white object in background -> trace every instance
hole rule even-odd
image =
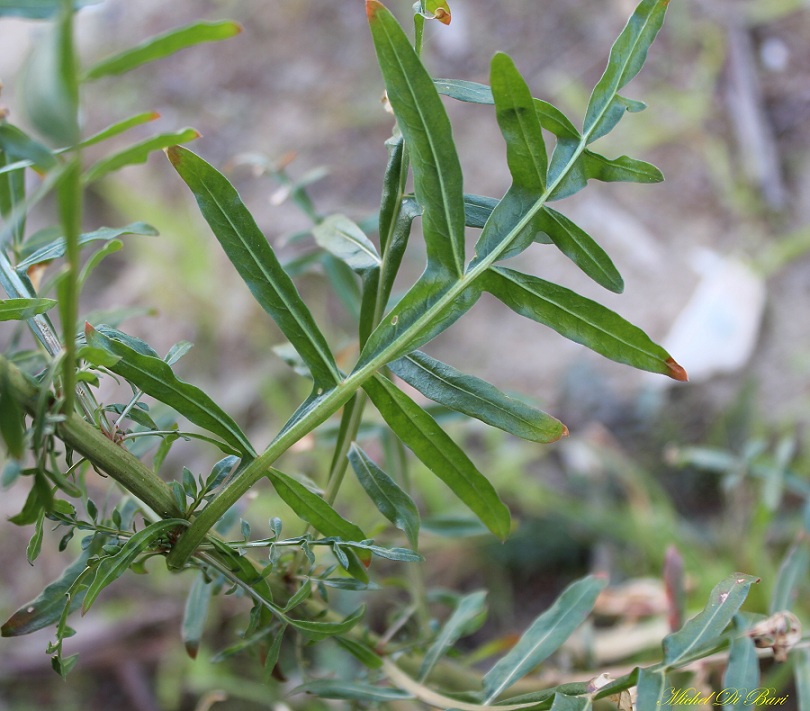
[[[740,261],[704,250],[695,255],[695,268],[703,276],[687,304],[677,317],[662,345],[686,370],[692,383],[705,381],[714,376],[735,372],[747,363],[755,348],[763,316],[766,298],[766,289],[763,279]],[[657,379],[660,385],[666,379]]]

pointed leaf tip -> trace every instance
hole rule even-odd
[[[376,0],[366,0],[366,10],[367,18],[370,20],[374,19],[377,12],[383,7],[381,3]]]
[[[688,382],[688,375],[685,369],[672,358],[668,358],[666,361],[666,365],[670,372],[666,374],[675,380],[682,382]]]

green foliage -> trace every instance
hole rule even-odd
[[[619,94],[640,70],[663,21],[668,0],[642,0],[611,50],[609,61],[587,104],[582,131],[554,105],[537,98],[509,55],[494,55],[489,86],[432,77],[419,57],[425,20],[451,21],[449,3],[424,0],[414,7],[415,41],[378,0],[365,2],[371,37],[396,125],[388,149],[377,228],[341,213],[320,215],[302,183],[274,170],[308,220],[317,253],[295,265],[284,265],[229,179],[201,157],[178,145],[200,137],[194,128],[153,135],[123,149],[109,148],[88,168],[82,152],[157,118],[153,112],[137,113],[83,139],[78,84],[127,72],[194,45],[233,37],[241,29],[233,22],[193,24],[147,40],[82,70],[73,51],[73,5],[43,1],[26,5],[0,2],[0,14],[51,20],[24,71],[21,95],[36,137],[0,118],[0,282],[8,298],[0,303],[0,319],[29,327],[40,348],[34,361],[13,350],[0,357],[0,430],[13,463],[4,479],[31,482],[25,505],[10,522],[35,527],[26,553],[32,562],[43,548],[46,521],[63,530],[62,551],[77,531],[87,532],[80,555],[41,595],[14,614],[1,630],[8,637],[55,625],[51,665],[63,678],[78,663],[61,652],[73,611],[87,612],[106,588],[158,556],[174,571],[193,570],[180,636],[191,658],[202,650],[212,598],[234,591],[253,604],[241,639],[214,657],[221,661],[248,650],[262,659],[262,678],[271,686],[291,657],[303,682],[291,691],[372,705],[411,700],[441,708],[590,709],[597,698],[638,686],[641,708],[663,702],[672,674],[730,644],[727,684],[740,684],[757,667],[753,641],[770,641],[775,654],[786,651],[785,632],[755,632],[738,613],[756,577],[736,572],[714,587],[705,610],[663,640],[663,662],[634,670],[603,689],[588,682],[539,686],[532,672],[557,653],[589,616],[608,580],[592,574],[572,582],[511,645],[486,646],[465,662],[456,643],[479,629],[487,613],[486,594],[429,590],[421,568],[432,530],[507,540],[513,527],[505,486],[475,460],[447,425],[448,413],[469,417],[532,443],[551,443],[568,434],[564,423],[496,386],[418,350],[465,315],[485,291],[519,314],[612,360],[683,381],[687,374],[665,350],[615,312],[556,283],[497,264],[537,244],[557,249],[600,286],[620,294],[624,280],[604,249],[572,220],[547,205],[585,188],[589,180],[655,183],[663,178],[655,167],[626,155],[612,160],[593,152],[590,145],[644,105]],[[191,193],[219,245],[255,299],[289,343],[288,360],[312,382],[312,390],[262,451],[213,397],[174,372],[190,344],[181,341],[163,358],[141,339],[89,316],[80,330],[80,291],[101,259],[123,247],[122,235],[157,233],[143,222],[82,233],[85,187],[162,149]],[[511,183],[501,199],[465,194],[461,165],[442,97],[491,106],[503,139]],[[357,317],[351,364],[316,317],[293,278],[310,265],[320,265],[328,283]],[[787,553],[773,587],[772,617],[790,628],[790,609],[810,561],[806,534]],[[310,443],[315,429],[328,423],[333,451],[317,482],[276,469],[278,458]],[[180,465],[165,483],[171,446],[181,437],[225,452],[206,477]],[[432,524],[421,522],[433,481],[422,489],[406,449],[476,518],[459,521],[445,500]],[[366,606],[382,586],[406,589],[409,599],[386,634],[376,634]],[[427,252],[423,272],[399,300],[391,297],[417,216]],[[315,678],[304,659],[313,645],[324,643],[349,656],[353,678]],[[244,512],[244,495],[265,478],[272,484],[273,519],[262,525]],[[96,468],[123,488],[124,497],[100,507],[89,496],[86,474]],[[57,195],[58,224],[29,236],[26,219],[52,190]],[[119,402],[100,403],[98,385],[114,378],[132,390]],[[806,485],[786,472],[788,453],[782,451],[779,481],[810,499]],[[63,260],[63,270],[39,292],[31,275]],[[346,514],[349,466],[356,476],[363,503]],[[430,624],[430,605],[437,600],[453,608],[444,624]],[[39,190],[27,195],[25,175],[30,168],[44,175]],[[461,695],[438,691],[462,667]],[[465,253],[467,228],[481,230],[471,259]],[[403,390],[400,379],[436,404],[423,406]],[[683,594],[681,575],[669,576],[674,600]],[[144,440],[158,444],[148,466],[143,463]],[[56,306],[60,315],[61,337],[46,313]],[[774,512],[782,490],[773,485],[768,500]],[[497,652],[500,657],[481,675],[482,664]],[[715,466],[729,467],[729,457],[714,456]],[[807,656],[798,654],[795,669],[808,666]]]

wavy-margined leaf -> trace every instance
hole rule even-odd
[[[673,689],[668,685],[666,671],[654,671],[647,669],[639,669],[636,708],[641,709],[661,709],[665,711],[671,709],[671,705],[667,700],[671,698]]]
[[[466,374],[419,351],[416,351],[388,365],[392,371],[410,385],[427,397],[455,411],[461,412],[507,432],[531,441],[546,443],[555,441],[568,433],[566,427],[555,418],[519,400],[511,398],[486,381]]]
[[[2,637],[13,637],[28,634],[45,628],[57,623],[62,615],[67,601],[65,595],[70,588],[87,567],[88,560],[100,550],[104,537],[96,536],[91,543],[84,548],[78,558],[63,570],[59,578],[48,584],[38,596],[18,609],[2,626]],[[85,589],[77,591],[70,602],[71,611],[78,609],[84,599]]]
[[[307,364],[317,386],[327,389],[336,384],[340,378],[334,359],[324,338],[290,278],[280,264],[273,250],[235,189],[223,175],[198,156],[186,149],[176,146],[167,151],[169,160],[193,193],[203,215],[229,258],[259,304],[273,319]]]
[[[163,150],[180,143],[185,143],[195,140],[202,135],[194,128],[184,128],[177,132],[162,134],[146,139],[125,149],[101,159],[89,168],[84,175],[84,182],[89,183],[99,179],[110,173],[127,166],[146,162],[150,154],[156,151]]]
[[[56,306],[57,302],[53,299],[39,298],[16,298],[12,299],[0,300],[0,321],[15,320],[26,320],[31,318],[36,315],[44,313]]]
[[[366,6],[371,32],[390,103],[405,141],[413,170],[415,195],[423,210],[423,228],[429,263],[442,272],[460,276],[464,266],[464,210],[461,167],[455,150],[449,119],[431,78],[411,45],[410,41],[392,14],[378,0],[367,0]]]
[[[655,166],[647,162],[625,156],[613,159],[609,159],[599,154],[586,150],[583,154],[582,159],[584,166],[584,171],[587,179],[594,179],[604,182],[630,182],[647,184],[663,182],[664,177],[661,171]]]
[[[291,690],[288,694],[307,693],[322,698],[344,700],[382,703],[413,698],[413,695],[400,689],[375,686],[367,683],[347,681],[336,679],[322,679],[303,684]]]
[[[556,651],[588,616],[593,608],[597,596],[607,583],[605,578],[589,576],[568,586],[549,609],[536,619],[516,644],[483,678],[486,705],[490,703],[513,684]]]
[[[472,283],[459,293],[450,282],[434,280],[435,275],[426,272],[385,317],[369,337],[361,353],[356,369],[362,368],[379,357],[385,351],[384,365],[424,345],[449,327],[469,310],[480,297],[481,291],[477,284]]]
[[[108,242],[122,236],[131,234],[138,235],[155,236],[159,233],[154,227],[142,222],[135,222],[119,228],[103,227],[88,233],[82,234],[79,239],[80,246],[96,241]],[[62,257],[65,253],[66,249],[64,238],[60,236],[50,243],[37,249],[28,255],[16,265],[16,269],[22,271],[27,270],[30,266]]]
[[[139,352],[123,342],[107,335],[87,324],[85,330],[88,345],[104,351],[118,360],[104,365],[149,395],[173,408],[194,424],[220,437],[237,451],[251,457],[255,456],[255,451],[247,438],[235,422],[211,398],[198,388],[177,378],[169,366],[159,358]]]
[[[469,627],[486,613],[486,591],[477,591],[461,598],[451,616],[445,623],[433,643],[424,656],[419,672],[419,681],[424,681],[429,675],[435,665],[448,650],[463,636],[469,633]]]
[[[606,357],[642,370],[663,374],[677,380],[686,381],[687,375],[683,368],[660,346],[656,344],[640,329],[605,307],[570,290],[535,277],[504,268],[492,267],[485,276],[483,286],[517,313],[551,327],[566,338],[583,345]]]
[[[380,512],[399,529],[405,532],[411,546],[417,549],[420,520],[418,509],[409,495],[387,474],[359,447],[353,443],[348,454],[349,461],[361,485]]]
[[[309,523],[316,529],[326,536],[333,536],[341,538],[347,541],[362,541],[366,539],[364,532],[359,527],[343,518],[328,502],[308,489],[299,482],[278,470],[270,469],[268,473],[268,477],[282,500],[301,518]]]
[[[583,230],[561,213],[546,207],[538,214],[532,226],[548,235],[553,243],[586,274],[602,286],[615,293],[621,293],[624,288],[623,279],[607,253]]]
[[[219,21],[217,22],[201,22],[175,29],[149,39],[142,43],[103,60],[91,67],[83,77],[84,81],[97,79],[104,76],[119,75],[150,62],[166,57],[188,47],[202,43],[227,39],[240,33],[242,29],[240,25],[232,21]]]
[[[741,573],[734,573],[718,584],[712,591],[707,604],[703,611],[686,623],[680,630],[669,635],[664,640],[664,662],[667,666],[672,667],[690,658],[690,656],[716,641],[725,629],[744,601],[751,585],[760,579],[753,576]]]
[[[370,269],[377,268],[381,265],[381,259],[373,244],[356,223],[344,215],[336,214],[328,217],[314,227],[312,231],[316,241],[320,246],[345,263],[353,270],[362,273]]]
[[[648,50],[662,25],[669,0],[642,0],[612,47],[606,70],[592,92],[583,125],[583,131],[589,143],[606,134],[616,125],[626,111],[640,110],[637,102],[630,102],[617,93],[636,76],[645,62]]]
[[[181,635],[186,651],[190,658],[195,659],[198,653],[208,613],[209,604],[213,594],[214,587],[213,582],[206,580],[205,573],[199,572],[192,583],[186,601],[181,628]]]
[[[387,379],[381,376],[377,376],[364,383],[364,388],[387,424],[430,470],[444,482],[497,537],[505,540],[510,528],[510,514],[490,482],[481,474],[463,451],[441,428],[431,416]]]
[[[96,600],[101,591],[126,572],[139,555],[152,548],[156,541],[178,526],[184,527],[189,523],[183,519],[164,519],[150,524],[145,528],[132,535],[120,549],[113,555],[102,558],[96,567],[93,579],[87,589],[82,606],[82,614],[85,614]]]

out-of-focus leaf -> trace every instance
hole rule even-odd
[[[451,12],[448,4],[446,0],[421,0],[422,11],[428,18],[437,20],[446,25],[449,25],[451,21]]]
[[[463,102],[478,104],[490,105],[494,104],[494,100],[491,88],[486,85],[470,81],[440,78],[433,81],[438,93]]]
[[[208,613],[209,604],[213,593],[213,583],[206,580],[205,575],[200,571],[193,581],[186,600],[181,628],[181,637],[188,655],[194,660],[197,656]]]
[[[57,302],[53,299],[37,298],[14,298],[0,301],[0,321],[15,320],[26,320],[43,313],[56,306]]]
[[[63,2],[60,17],[37,40],[22,70],[18,85],[21,90],[21,102],[28,119],[38,132],[56,145],[75,145],[79,140],[79,127],[77,118],[78,92],[75,71],[75,59],[73,49],[72,11],[65,12]]]
[[[174,167],[194,194],[203,215],[231,261],[261,306],[273,319],[307,364],[317,386],[327,389],[339,382],[340,378],[334,359],[324,338],[290,278],[281,266],[274,252],[230,182],[210,165],[193,153],[179,146],[168,149],[167,154]]]
[[[424,67],[405,33],[391,13],[376,0],[367,0],[366,7],[371,32],[390,102],[404,138],[413,169],[415,197],[423,209],[423,230],[430,266],[445,274],[460,276],[464,268],[464,211],[461,168],[455,149],[448,117],[430,76]]]
[[[718,584],[711,592],[709,601],[704,610],[685,624],[682,629],[667,636],[664,640],[664,663],[669,667],[673,667],[708,645],[713,643],[725,629],[744,601],[752,584],[758,582],[758,578],[741,573],[734,573]]]
[[[169,366],[160,358],[140,353],[121,341],[107,336],[87,324],[85,330],[88,346],[101,349],[119,359],[107,367],[151,396],[173,408],[196,425],[222,438],[237,450],[248,456],[255,457],[255,450],[237,424],[208,396],[200,389],[177,378]]]
[[[364,388],[377,409],[394,432],[436,476],[444,482],[497,537],[505,540],[510,528],[510,514],[490,482],[481,474],[463,451],[441,428],[431,416],[387,379],[379,375],[365,383]]]
[[[406,382],[427,397],[453,410],[478,419],[492,426],[531,441],[546,443],[555,441],[568,433],[566,427],[555,418],[520,401],[506,395],[489,383],[476,377],[468,375],[419,351],[416,351],[390,364],[390,369]]]
[[[486,612],[486,591],[478,591],[465,596],[460,599],[453,613],[439,632],[435,640],[424,656],[419,673],[419,678],[422,682],[427,678],[435,665],[456,642],[459,638],[469,633],[469,626]]]
[[[599,592],[605,587],[607,580],[599,577],[589,576],[568,586],[549,609],[536,619],[516,644],[483,678],[485,704],[489,704],[507,689],[553,653],[567,640],[578,626],[585,620],[592,610]]]
[[[608,133],[618,122],[626,111],[640,111],[639,102],[631,102],[617,93],[636,76],[645,62],[648,50],[662,25],[669,0],[642,0],[612,47],[606,69],[593,91],[587,108],[582,130],[589,143]]]
[[[276,632],[266,654],[264,662],[264,681],[266,685],[269,685],[279,658],[282,644],[287,625],[285,624]]]
[[[769,614],[773,615],[779,612],[792,609],[795,601],[798,586],[805,581],[810,567],[810,541],[803,534],[790,549],[783,559],[773,588],[772,596],[769,606]]]
[[[183,519],[164,519],[150,524],[145,528],[131,536],[121,548],[113,555],[102,558],[95,570],[95,574],[92,581],[88,587],[82,605],[82,614],[86,613],[97,598],[101,591],[122,575],[135,561],[140,554],[150,549],[158,539],[179,526],[185,527],[188,522]]]
[[[554,695],[554,699],[549,711],[589,711],[592,707],[592,701],[590,697],[570,696],[559,692]]]
[[[381,703],[413,698],[413,694],[394,688],[381,687],[359,682],[354,682],[335,679],[322,679],[303,684],[290,691],[289,694],[306,693],[322,698]]]
[[[0,378],[0,435],[5,443],[8,453],[12,459],[20,460],[25,455],[25,428],[22,410],[10,391],[8,372],[4,370]],[[4,302],[0,302],[0,320],[2,320],[2,307]]]
[[[796,686],[798,703],[798,711],[810,711],[810,649],[804,648],[793,652],[794,676]]]
[[[517,313],[551,327],[566,338],[583,345],[608,358],[640,369],[663,374],[677,380],[687,380],[686,372],[664,349],[653,342],[643,331],[608,309],[565,288],[535,277],[504,268],[492,267],[484,277],[484,287]]]
[[[56,166],[56,159],[50,150],[17,127],[7,123],[0,123],[0,149],[5,152],[8,157],[17,160],[27,161],[40,172],[47,171]]]
[[[194,128],[184,128],[177,132],[162,134],[146,139],[123,150],[103,158],[88,169],[84,175],[84,182],[89,183],[99,179],[110,173],[127,166],[146,162],[150,154],[156,151],[163,150],[181,143],[193,141],[202,135]]]
[[[410,496],[398,486],[396,482],[374,463],[357,445],[353,443],[348,454],[349,461],[363,488],[381,513],[398,528],[405,532],[411,546],[417,549],[420,520],[417,508]]]
[[[86,569],[89,558],[98,552],[102,539],[98,536],[90,545],[83,549],[79,557],[64,570],[58,579],[47,585],[40,595],[24,605],[11,616],[2,627],[2,637],[9,637],[25,635],[53,625],[60,619],[67,601],[65,595],[82,572]],[[72,611],[79,608],[84,597],[85,589],[77,592],[70,601]]]
[[[268,477],[282,500],[300,517],[326,536],[335,536],[348,541],[362,541],[366,539],[364,532],[357,526],[340,516],[329,503],[294,479],[275,469],[269,469]]]
[[[114,123],[97,133],[82,141],[80,145],[82,148],[94,145],[102,142],[127,131],[132,128],[158,119],[161,115],[156,112],[151,111],[140,113],[128,118]]]
[[[640,669],[638,679],[638,692],[636,705],[638,709],[662,709],[665,711],[671,709],[671,704],[667,701],[672,695],[672,687],[668,685],[665,671],[653,671],[646,669]]]
[[[351,269],[360,273],[380,266],[381,261],[376,249],[373,244],[357,225],[354,221],[343,215],[336,214],[328,217],[314,227],[312,231],[316,241],[320,246],[348,265]]]
[[[35,531],[28,543],[26,550],[26,557],[29,563],[33,565],[33,564],[38,557],[41,551],[43,536],[43,528],[45,517],[45,510],[42,508],[35,523]]]
[[[362,663],[365,666],[370,669],[378,669],[382,667],[382,659],[367,645],[347,637],[336,636],[334,640],[338,645],[346,650]]]
[[[41,511],[46,510],[51,510],[53,506],[53,494],[44,474],[36,471],[33,478],[33,483],[22,509],[19,513],[8,518],[9,522],[19,526],[24,526],[36,523]]]
[[[538,215],[533,223],[534,227],[540,229],[549,236],[553,243],[586,274],[602,286],[615,293],[621,293],[624,288],[623,279],[607,253],[583,230],[561,213],[546,207]]]
[[[151,38],[136,46],[98,62],[86,72],[83,78],[84,81],[94,80],[104,76],[119,75],[145,64],[168,56],[188,47],[202,43],[227,39],[240,33],[242,29],[240,25],[232,21],[219,21],[217,22],[201,22],[179,28]]]
[[[48,19],[58,15],[64,6],[64,2],[60,0],[0,0],[0,17],[11,16],[29,19]],[[88,5],[96,4],[101,0],[74,0],[72,4],[75,10]]]
[[[104,227],[89,233],[82,234],[79,239],[79,245],[84,245],[96,241],[103,241],[108,242],[128,234],[155,236],[159,233],[155,228],[142,222],[135,222],[120,228],[114,228]],[[17,270],[23,271],[36,264],[62,257],[65,253],[65,240],[60,236],[49,244],[38,249],[16,265]]]

